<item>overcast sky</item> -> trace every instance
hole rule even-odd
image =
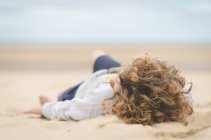
[[[0,42],[211,42],[211,0],[0,0]]]

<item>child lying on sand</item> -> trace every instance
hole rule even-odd
[[[93,74],[86,80],[74,87],[72,87],[63,93],[58,97],[58,101],[54,102],[43,96],[40,99],[42,106],[40,109],[31,109],[24,112],[26,113],[39,114],[48,119],[55,119],[68,121],[69,120],[82,120],[99,116],[105,114],[111,114],[115,115],[126,123],[135,123],[147,125],[164,122],[179,122],[185,125],[188,125],[187,117],[193,113],[193,111],[190,100],[191,83],[189,89],[185,89],[186,85],[185,78],[181,77],[177,69],[173,66],[168,66],[165,62],[146,56],[143,58],[137,58],[133,60],[131,64],[123,68],[120,67],[120,64],[102,51],[98,50],[93,52],[94,64]]]

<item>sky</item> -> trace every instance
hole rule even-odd
[[[211,42],[211,0],[0,0],[0,42],[145,42],[155,43],[166,42]]]

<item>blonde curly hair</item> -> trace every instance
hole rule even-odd
[[[185,78],[181,76],[178,70],[173,66],[168,66],[167,63],[148,56],[143,57],[145,58],[137,58],[119,74],[121,89],[120,93],[115,93],[112,99],[114,102],[112,109],[112,114],[116,115],[126,123],[149,125],[152,125],[156,123],[167,122],[173,122],[171,121],[179,122],[185,125],[188,125],[187,117],[193,113],[193,110],[185,95],[191,91],[192,83],[190,88],[186,93],[183,89],[185,85]]]

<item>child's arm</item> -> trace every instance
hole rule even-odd
[[[100,82],[95,86],[88,82],[85,83],[87,84],[83,84],[78,90],[78,94],[71,100],[62,101],[56,102],[48,102],[44,104],[41,108],[41,112],[44,117],[48,119],[69,120],[73,119],[74,120],[81,120],[95,117],[101,114],[101,104],[103,103],[104,99],[110,98],[114,95],[112,89],[109,84]],[[96,77],[102,73],[96,72],[95,75]],[[94,81],[94,77],[91,77],[89,78],[93,78]],[[103,73],[107,71],[102,71]]]
[[[112,97],[113,95],[111,87],[107,84],[105,87],[105,85],[94,89],[87,90],[86,95],[87,96],[81,97],[83,96],[78,96],[70,100],[55,102],[51,102],[45,103],[42,107],[41,111],[43,116],[48,119],[68,120],[82,120],[95,117],[101,114],[101,105],[105,99]]]
[[[44,117],[51,120],[53,119],[69,121],[67,120],[81,120],[94,117],[95,116],[100,114],[95,114],[99,112],[94,110],[96,110],[96,106],[94,102],[91,101],[86,99],[74,98],[73,100],[69,100],[56,102],[49,102],[43,105],[41,109],[41,112]]]

